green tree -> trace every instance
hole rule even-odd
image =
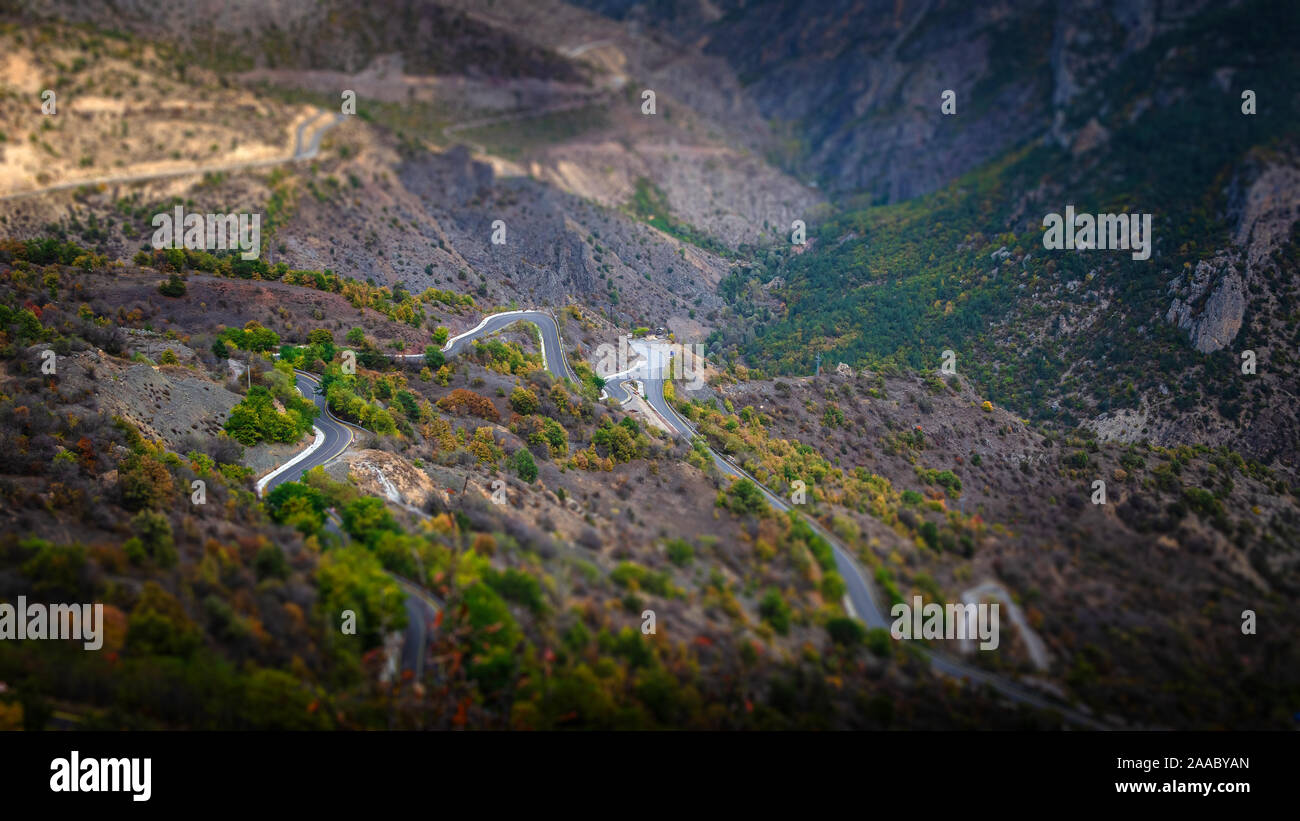
[[[350,503],[343,508],[342,519],[345,531],[355,538],[368,544],[374,544],[383,531],[400,532],[400,528],[382,500],[376,497],[362,497]]]
[[[445,364],[445,357],[441,350],[437,347],[431,345],[425,347],[424,355],[424,359],[427,366],[433,370],[436,370]]]
[[[44,595],[51,594],[77,599],[83,591],[86,563],[86,549],[78,544],[60,545],[38,538],[30,538],[22,541],[19,546],[21,551],[32,555],[20,566],[21,574],[28,579],[33,593]]]
[[[186,657],[192,654],[202,643],[202,633],[188,616],[180,602],[156,582],[147,581],[129,618],[127,642],[130,652],[144,654],[171,655]]]
[[[272,489],[265,497],[264,504],[274,521],[289,524],[304,533],[317,532],[324,522],[324,514],[329,502],[320,490],[298,482],[284,482]]]
[[[855,646],[862,643],[866,637],[866,629],[861,623],[854,619],[846,617],[836,617],[827,621],[826,628],[831,638],[835,643],[846,646]]]
[[[264,386],[254,385],[241,402],[232,409],[224,427],[231,437],[245,445],[251,446],[265,440],[280,442],[294,442],[310,427],[317,409],[313,403],[301,398],[286,399],[287,410],[283,413],[276,410],[270,391]]]
[[[363,546],[352,544],[328,552],[321,558],[316,575],[322,611],[335,627],[342,626],[346,611],[352,611],[362,648],[367,650],[380,645],[385,632],[402,628],[406,626],[405,594],[394,579],[386,573],[379,560]]]
[[[336,353],[336,346],[331,332],[323,328],[312,329],[308,336],[308,343],[318,351],[319,358],[324,362],[329,362],[333,360]]]
[[[264,327],[255,320],[251,320],[244,326],[241,345],[244,349],[256,352],[271,351],[281,343],[278,333]]]
[[[534,482],[538,475],[538,469],[534,459],[530,451],[526,447],[521,447],[515,453],[512,458],[512,467],[520,478],[524,481],[530,483]]]

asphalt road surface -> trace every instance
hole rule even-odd
[[[301,371],[295,371],[297,387],[304,397],[310,398],[321,411],[313,423],[324,436],[322,444],[305,459],[271,479],[264,488],[267,492],[283,482],[300,480],[305,473],[313,467],[325,465],[345,452],[360,429],[339,420],[331,414],[326,404],[325,396],[316,392],[320,384],[317,376]],[[404,604],[407,620],[400,660],[400,671],[411,670],[419,680],[422,675],[428,642],[427,637],[437,611],[435,602],[430,595],[408,580],[393,576],[407,594]],[[333,533],[343,542],[349,537],[340,529],[338,519],[332,514],[326,520],[326,529]]]
[[[544,311],[522,310],[494,314],[484,319],[477,327],[449,339],[441,350],[448,357],[454,356],[471,347],[476,340],[497,332],[519,321],[528,321],[539,329],[542,340],[542,353],[547,369],[555,378],[579,382],[578,377],[569,365],[564,354],[558,326],[552,315]],[[621,384],[608,383],[604,389],[607,394],[622,403],[631,397]],[[422,353],[399,355],[404,359],[413,360],[424,358]]]
[[[918,645],[935,670],[943,674],[986,685],[1013,701],[1056,713],[1074,724],[1095,729],[1109,729],[1108,725],[1088,714],[1039,694],[1015,682]],[[476,340],[522,320],[534,323],[541,333],[544,362],[554,377],[578,381],[563,352],[557,323],[549,313],[529,310],[507,312],[488,316],[475,328],[451,338],[442,349],[446,356],[452,356],[467,348]],[[879,606],[862,567],[837,538],[808,515],[802,519],[831,546],[836,564],[846,586],[846,605],[850,613],[870,628],[888,629],[891,623]],[[697,435],[694,427],[670,406],[663,394],[663,378],[649,378],[655,372],[647,367],[646,375],[640,376],[648,403],[678,435],[689,439]],[[327,443],[303,465],[323,464],[346,449],[351,440],[350,429],[333,419],[326,408],[318,421],[335,424],[343,429],[334,431],[335,438],[327,431]],[[724,475],[747,478],[755,484],[775,509],[789,512],[791,505],[755,479],[744,470],[710,448],[714,463]],[[606,393],[622,403],[628,396],[621,377],[605,386]],[[422,358],[423,354],[404,354],[402,359]],[[311,376],[299,373],[299,387]],[[315,397],[318,404],[323,406],[324,397]],[[412,605],[408,596],[408,611]]]
[[[1108,729],[1106,725],[1094,717],[1040,695],[1007,679],[921,647],[934,669],[949,676],[966,679],[987,685],[1012,700],[1045,710],[1057,712],[1073,723],[1095,729]],[[831,545],[837,567],[846,585],[851,614],[871,628],[889,629],[891,621],[885,618],[859,564],[831,533],[810,517],[802,516],[803,520]],[[695,434],[695,428],[677,413],[665,399],[662,379],[644,379],[647,401],[679,435],[691,439]],[[748,478],[759,488],[772,506],[781,511],[790,511],[790,505],[743,470],[709,448],[714,462],[725,475]]]
[[[284,482],[300,480],[305,473],[313,467],[325,465],[345,452],[359,429],[340,421],[329,412],[324,395],[316,393],[320,383],[317,377],[302,371],[295,371],[297,387],[304,397],[311,399],[321,411],[314,422],[315,426],[325,436],[322,445],[302,461],[271,479],[266,486],[266,492]]]

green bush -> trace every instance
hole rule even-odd
[[[762,620],[766,622],[778,633],[782,635],[788,634],[791,620],[791,609],[778,590],[770,587],[764,594],[759,603],[759,610]]]
[[[165,515],[148,510],[143,510],[132,519],[131,523],[139,539],[149,558],[158,566],[166,568],[174,566],[177,562],[178,558],[174,543],[171,525]]]
[[[425,347],[424,355],[424,359],[427,366],[432,370],[436,370],[445,364],[445,356],[439,348],[432,345]]]
[[[185,281],[177,274],[173,273],[166,282],[159,285],[158,290],[161,295],[169,297],[176,298],[185,295],[187,288]]]
[[[513,456],[511,462],[513,468],[519,477],[524,481],[530,483],[534,482],[538,475],[538,469],[534,459],[530,451],[524,447],[520,447]]]
[[[694,554],[693,547],[687,542],[681,539],[674,538],[667,541],[666,546],[666,551],[668,559],[673,563],[679,566],[684,566],[688,564],[693,560]]]
[[[866,639],[867,631],[861,623],[854,619],[846,617],[836,617],[829,620],[826,625],[827,630],[831,638],[835,643],[846,646],[855,646],[860,644]]]
[[[511,568],[499,572],[490,568],[483,574],[483,581],[499,593],[504,598],[519,603],[535,613],[540,613],[544,608],[544,601],[540,584],[536,578],[525,572]]]
[[[768,511],[768,504],[761,490],[750,480],[744,477],[735,480],[722,496],[722,504],[735,513],[740,514],[760,514]]]

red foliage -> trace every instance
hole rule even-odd
[[[445,411],[461,414],[467,413],[497,423],[500,419],[500,414],[490,399],[467,389],[457,388],[447,395],[438,400],[437,406]]]

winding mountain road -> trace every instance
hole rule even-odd
[[[315,467],[326,465],[344,453],[355,437],[363,429],[340,420],[330,412],[324,395],[317,392],[321,382],[316,376],[306,372],[295,370],[296,383],[300,393],[313,401],[321,411],[314,424],[317,440],[315,444],[263,480],[263,484],[259,484],[259,493],[263,493],[286,481],[299,481],[306,472]]]
[[[916,648],[936,672],[985,685],[1013,701],[1056,713],[1071,724],[1092,729],[1112,729],[1098,718],[995,673],[988,672],[918,644]],[[494,314],[484,318],[475,328],[450,338],[441,350],[449,358],[468,348],[475,340],[499,331],[518,321],[527,321],[539,327],[546,369],[557,378],[578,381],[566,358],[557,322],[548,311],[522,310]],[[831,546],[835,563],[846,586],[845,605],[847,612],[870,628],[888,629],[891,623],[880,606],[863,567],[838,538],[809,515],[801,515],[802,520]],[[664,397],[663,387],[668,368],[656,367],[650,359],[613,378],[605,387],[606,394],[623,403],[629,398],[624,382],[635,379],[643,383],[647,402],[677,436],[691,440],[699,434],[691,423],[680,416]],[[315,378],[299,371],[299,385],[305,395],[312,395],[323,411],[319,421],[327,442],[286,476],[299,474],[316,464],[325,464],[342,453],[352,441],[352,429],[330,414],[322,396],[314,396]],[[788,502],[724,456],[709,447],[712,460],[722,474],[753,481],[773,508],[786,513],[793,509]],[[423,353],[396,355],[401,359],[423,358]]]
[[[343,454],[363,429],[339,419],[329,410],[325,396],[318,391],[320,384],[319,378],[307,372],[295,370],[297,388],[303,396],[311,399],[321,411],[314,423],[316,439],[312,445],[259,483],[258,491],[261,495],[284,482],[298,481],[312,468],[327,465]],[[435,620],[440,606],[436,599],[413,582],[390,573],[407,595],[404,603],[407,619],[400,659],[400,670],[412,670],[417,681],[421,680],[427,650],[429,625]],[[325,526],[343,542],[347,539],[336,516],[331,510]]]
[[[526,321],[536,326],[541,334],[543,363],[554,378],[578,382],[579,378],[568,363],[565,356],[558,324],[553,315],[546,311],[530,309],[503,312],[487,316],[474,328],[450,338],[441,349],[445,356],[451,357],[467,349],[478,339],[504,329],[519,321]],[[622,403],[628,400],[629,394],[621,385],[610,382],[603,387],[606,393]],[[424,353],[398,354],[399,359],[412,360],[423,359]]]
[[[1095,729],[1109,729],[1108,725],[1093,716],[1034,691],[1002,676],[982,670],[918,644],[917,648],[936,671],[949,676],[986,685],[1013,701],[1058,714],[1075,725]],[[810,516],[802,515],[802,520],[831,545],[836,566],[846,585],[845,605],[849,613],[870,628],[888,629],[891,623],[879,606],[865,571],[838,538]],[[518,311],[488,317],[477,327],[450,340],[444,348],[445,353],[452,354],[478,338],[522,319],[536,324],[541,331],[544,361],[553,375],[573,379],[572,370],[567,363],[554,318],[542,311]],[[649,359],[606,384],[605,391],[622,403],[627,397],[624,381],[637,378],[645,387],[645,397],[652,408],[678,436],[690,439],[697,435],[695,428],[678,414],[663,396],[664,376],[671,371],[660,361],[657,365]],[[784,512],[792,510],[789,504],[743,469],[709,447],[713,462],[724,475],[747,478],[756,485],[774,508]]]

